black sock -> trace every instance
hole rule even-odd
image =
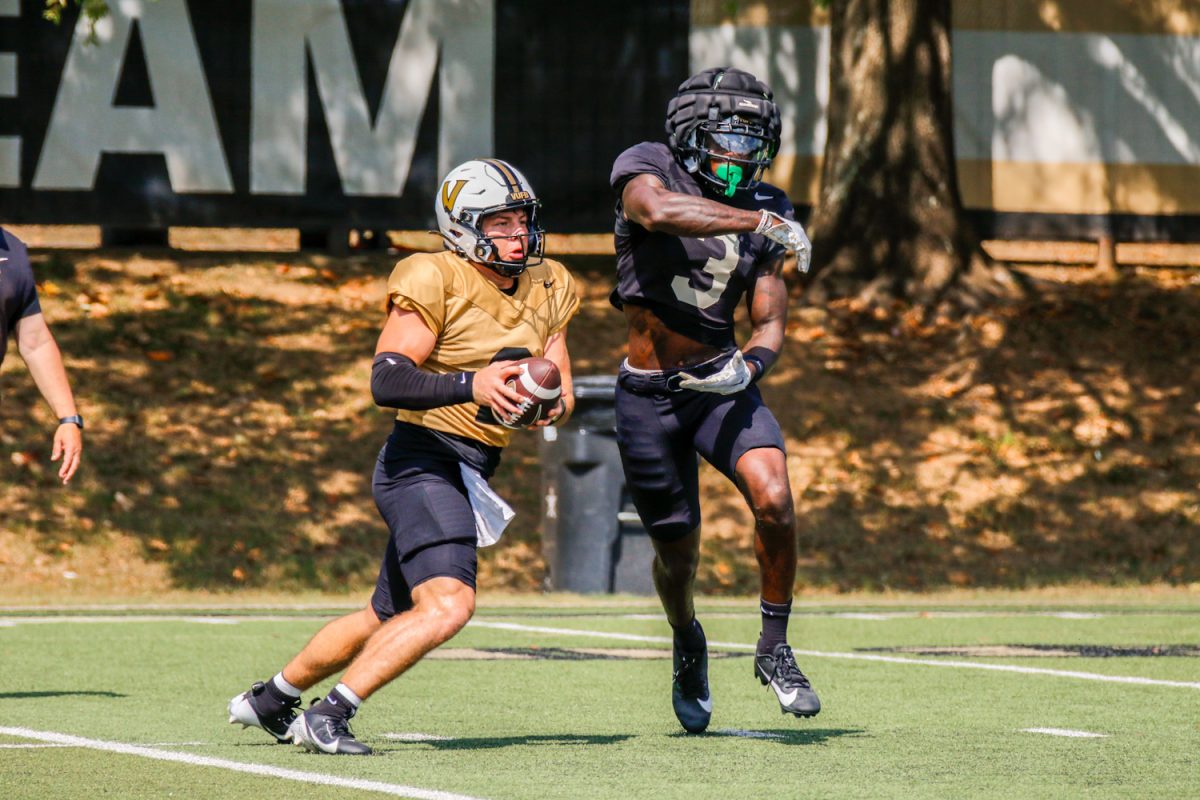
[[[706,646],[706,642],[703,630],[697,619],[694,616],[690,623],[678,628],[673,627],[675,644],[684,650],[693,651],[703,650]]]
[[[349,698],[343,695],[336,686],[326,698],[311,707],[310,711],[319,714],[340,717],[347,720],[354,716],[357,709],[356,704]]]
[[[760,610],[762,618],[762,628],[757,647],[757,654],[770,654],[776,645],[787,642],[787,628],[792,604],[791,600],[783,604],[770,603],[760,598]]]
[[[298,699],[283,692],[275,685],[273,680],[267,680],[265,684],[265,689],[258,697],[257,704],[261,713],[271,715],[280,713],[285,709],[296,705]]]

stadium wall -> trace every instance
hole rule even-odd
[[[491,152],[519,164],[548,202],[548,223],[558,231],[600,231],[611,224],[608,167],[624,146],[660,136],[664,103],[688,72],[722,62],[752,70],[774,85],[784,113],[783,146],[771,175],[800,205],[816,201],[825,133],[829,54],[828,16],[808,0],[626,0],[580,5],[573,14],[549,0],[118,0],[89,45],[87,23],[72,16],[60,29],[41,19],[44,0],[0,0],[0,214],[6,222],[129,225],[230,225],[424,228],[434,224],[429,199],[440,174],[464,159]],[[988,235],[1086,237],[1112,232],[1122,239],[1200,239],[1200,8],[1190,0],[953,0],[955,133],[962,196]]]

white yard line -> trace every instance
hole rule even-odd
[[[42,749],[65,748],[74,747],[75,745],[59,743],[6,743],[0,745],[0,749]],[[156,743],[148,743],[139,746],[148,747],[200,747],[207,746],[208,743],[200,742],[160,742]]]
[[[931,660],[861,653],[849,653],[794,649],[795,655],[822,658],[867,661],[922,666],[982,670],[1078,679],[1105,682],[1178,688],[1200,689],[1200,682],[1175,681],[1129,676],[1117,676],[1075,671],[951,660]],[[475,620],[468,624],[474,627],[568,636],[578,636],[658,644],[671,644],[671,637],[526,625],[515,623],[484,621]],[[754,644],[708,641],[710,647],[749,651],[756,649]]]
[[[725,728],[721,728],[710,732],[717,735],[730,736],[742,738],[761,739],[784,739],[784,735],[772,732]]]
[[[184,622],[202,624],[227,625],[235,625],[245,622],[273,622],[296,621],[301,622],[328,621],[331,616],[308,616],[250,615],[246,616],[224,615],[117,615],[110,616],[90,614],[75,616],[26,616],[0,617],[0,626],[11,627],[16,625],[59,624],[69,623],[80,624],[135,623],[160,622]]]
[[[192,765],[212,767],[259,776],[279,778],[304,783],[367,791],[417,800],[480,800],[473,797],[441,791],[361,779],[357,779],[210,757],[157,749],[150,746],[92,739],[54,732],[15,727],[0,727],[0,734],[43,742]]]
[[[101,612],[148,611],[154,610],[177,611],[193,611],[211,613],[219,611],[234,614],[247,611],[267,610],[284,611],[351,611],[364,607],[362,602],[352,604],[332,603],[241,604],[227,606],[211,603],[151,603],[80,604],[76,605],[60,604],[36,605],[0,605],[0,613],[28,613],[32,611],[67,613],[86,611]]]
[[[1025,732],[1072,738],[1107,738],[1106,734],[1075,730],[1055,728],[1028,728],[1021,731]]]
[[[390,740],[408,742],[435,742],[454,741],[453,737],[415,732],[390,732],[388,733],[383,733],[382,737]]]
[[[103,622],[188,622],[214,624],[236,624],[242,622],[324,621],[348,611],[360,609],[362,604],[351,607],[321,607],[302,604],[294,606],[249,606],[228,611],[204,606],[147,604],[143,605],[89,606],[49,606],[34,608],[26,606],[0,606],[0,627],[10,627],[19,624],[98,623]],[[1200,612],[1147,610],[1112,613],[1100,612],[1048,611],[905,610],[901,611],[798,611],[792,613],[793,618],[875,621],[1000,618],[1056,618],[1068,620],[1096,620],[1117,617],[1197,616]],[[644,613],[614,611],[573,615],[569,618],[622,619],[637,621],[664,621],[662,612]],[[710,611],[704,615],[706,619],[758,619],[758,611]],[[264,614],[244,612],[256,609],[271,611],[293,610],[299,612],[324,610],[329,613]],[[502,609],[489,609],[487,616],[506,617]],[[193,609],[199,613],[128,613],[162,611],[185,612]]]

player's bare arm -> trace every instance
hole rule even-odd
[[[788,303],[788,294],[783,275],[786,257],[781,257],[759,268],[753,292],[746,298],[752,330],[752,334],[743,347],[743,354],[755,381],[770,370],[780,354],[785,334]]]
[[[755,231],[761,222],[761,212],[740,209],[708,199],[670,190],[653,174],[641,174],[630,180],[622,191],[622,206],[626,218],[651,231],[680,236],[708,236]]]
[[[646,173],[629,180],[622,192],[622,212],[626,218],[651,231],[670,235],[695,237],[752,232],[761,234],[797,253],[799,269],[808,272],[811,246],[801,224],[768,210],[743,210],[706,198],[669,190],[656,176]]]
[[[19,320],[14,328],[18,349],[40,391],[59,419],[77,417],[77,410],[59,348],[42,313],[36,313]],[[62,460],[58,476],[64,485],[69,482],[79,466],[82,450],[82,430],[76,422],[64,422],[56,428],[51,457],[52,461]]]

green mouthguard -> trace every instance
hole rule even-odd
[[[720,163],[715,170],[715,175],[720,179],[726,182],[726,187],[724,193],[726,197],[732,197],[736,191],[739,184],[743,176],[743,170],[739,165],[726,163]]]

